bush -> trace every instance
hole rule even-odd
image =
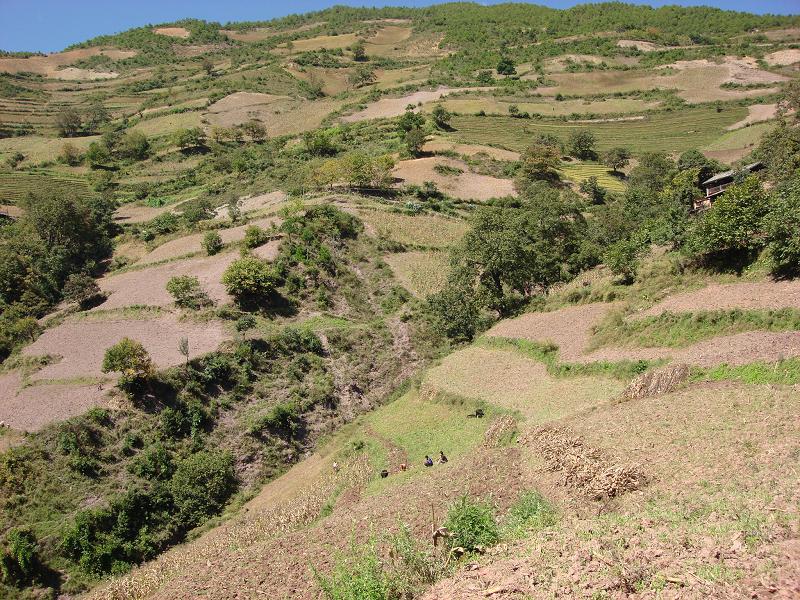
[[[209,231],[204,236],[202,243],[202,247],[209,256],[219,253],[223,247],[223,242],[219,233],[215,231]]]
[[[450,543],[452,547],[460,547],[469,552],[484,549],[493,545],[499,540],[499,530],[493,514],[493,510],[490,505],[475,501],[464,495],[451,506],[444,525],[453,533]]]
[[[88,307],[101,293],[98,285],[94,279],[89,275],[85,273],[74,273],[69,276],[66,281],[63,290],[63,298],[68,302],[77,303],[82,310]]]
[[[219,512],[236,488],[236,480],[233,465],[233,458],[230,454],[219,451],[201,451],[190,456],[179,463],[170,483],[170,488],[181,525],[188,527],[195,527]]]
[[[624,284],[632,283],[635,278],[639,265],[639,259],[643,251],[643,246],[641,242],[635,239],[631,238],[616,242],[609,247],[604,257],[605,263],[614,275],[619,276]]]
[[[268,263],[253,257],[245,257],[235,261],[226,269],[222,280],[228,293],[235,298],[240,305],[251,307],[260,306],[274,294],[278,281],[278,277],[275,271]]]
[[[140,342],[125,337],[119,342],[106,350],[102,366],[102,373],[115,372],[120,372],[119,387],[130,394],[139,389],[149,378],[153,374],[154,368],[152,361],[147,351]]]
[[[171,294],[174,299],[175,303],[178,307],[192,309],[196,310],[212,303],[208,295],[201,287],[199,280],[196,276],[185,275],[172,277],[168,282],[166,286],[167,291]]]
[[[773,271],[775,275],[792,277],[800,275],[800,176],[787,187],[778,191],[774,204],[765,220],[765,232]]]
[[[261,228],[255,225],[251,225],[246,228],[243,243],[245,247],[251,249],[260,246],[269,240],[269,234]]]
[[[24,585],[33,581],[37,576],[40,565],[38,554],[38,544],[35,537],[29,528],[11,529],[6,536],[3,546],[4,550],[0,558],[0,578],[4,582],[11,585]]]
[[[547,527],[554,525],[556,521],[556,514],[552,506],[546,501],[542,495],[535,491],[528,491],[523,493],[510,509],[506,517],[505,528],[507,534],[512,537],[521,537],[530,531]]]

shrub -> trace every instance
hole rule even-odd
[[[767,241],[773,272],[780,276],[795,276],[800,275],[800,176],[784,189],[779,190],[776,196],[775,202],[765,220],[765,229]]]
[[[140,342],[125,337],[119,342],[106,350],[102,366],[102,372],[121,372],[119,383],[120,388],[131,394],[147,381],[154,371],[153,363],[147,351]]]
[[[100,296],[100,288],[94,279],[89,275],[85,273],[74,273],[69,276],[66,281],[63,290],[63,298],[68,302],[77,303],[82,310],[90,305],[92,301]]]
[[[222,280],[228,293],[235,298],[240,305],[252,307],[261,305],[274,294],[278,280],[278,276],[274,270],[268,263],[253,257],[245,257],[235,261],[226,269]]]
[[[185,275],[172,277],[168,282],[166,286],[167,291],[171,294],[174,299],[175,303],[178,307],[192,309],[196,310],[212,303],[208,295],[201,287],[199,280],[196,276]]]
[[[202,451],[193,454],[179,463],[170,482],[170,489],[180,522],[187,527],[195,527],[219,512],[236,488],[236,482],[232,455],[219,451]]]
[[[83,156],[79,149],[72,144],[66,142],[62,147],[60,157],[59,157],[61,161],[70,166],[76,166],[80,164],[83,158]]]
[[[269,238],[269,234],[261,228],[255,225],[251,225],[246,228],[243,243],[246,248],[255,248],[267,242]]]
[[[38,573],[40,565],[38,554],[38,544],[31,530],[26,528],[11,529],[6,536],[3,544],[5,548],[0,558],[0,578],[4,582],[11,585],[22,585],[32,582]]]
[[[495,544],[499,539],[499,530],[493,514],[493,510],[490,505],[473,500],[465,494],[451,506],[444,525],[452,532],[453,536],[450,541],[452,547],[460,547],[469,552],[486,548]]]
[[[641,242],[632,238],[617,241],[609,247],[604,257],[605,263],[614,275],[619,276],[623,283],[629,284],[634,281],[639,265],[639,259],[643,251],[643,246]]]
[[[204,236],[202,243],[202,247],[209,256],[219,253],[223,247],[223,242],[219,233],[215,231],[209,231]]]

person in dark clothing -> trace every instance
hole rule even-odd
[[[444,454],[442,450],[440,450],[440,456],[438,462],[440,464],[444,464],[448,462],[448,460],[446,456]]]
[[[426,454],[424,464],[426,467],[430,467],[434,464],[432,459],[427,455]]]

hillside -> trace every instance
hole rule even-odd
[[[796,468],[800,434],[800,16],[761,16],[707,8],[646,7],[609,3],[558,10],[532,5],[449,3],[420,9],[340,7],[266,22],[212,23],[189,19],[104,35],[50,55],[0,54],[0,598],[324,598],[328,599],[619,598],[791,598],[800,596],[800,503]],[[706,179],[719,174],[726,188],[700,211]]]

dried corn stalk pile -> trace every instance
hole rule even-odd
[[[487,448],[496,448],[509,441],[517,428],[516,422],[510,415],[504,415],[494,420],[484,434],[483,446]]]
[[[561,485],[579,490],[594,500],[602,500],[615,497],[627,492],[639,489],[647,483],[647,477],[638,464],[625,465],[616,463],[597,449],[585,445],[583,441],[566,428],[541,428],[528,434],[522,442],[530,444],[539,450],[545,461],[548,471],[561,473],[562,477]]]
[[[669,392],[675,388],[689,377],[689,367],[686,365],[671,365],[660,369],[644,373],[633,379],[623,392],[623,398],[628,399],[634,399],[655,396]]]

